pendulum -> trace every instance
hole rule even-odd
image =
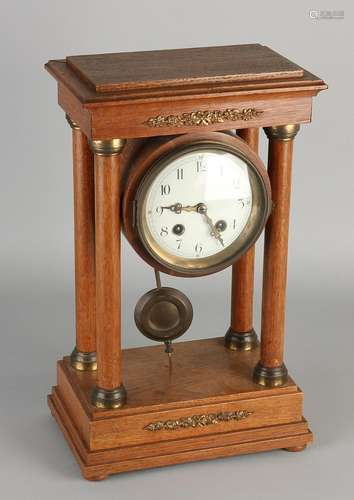
[[[193,315],[193,310],[192,305],[187,296],[180,291],[174,288],[161,286],[161,280],[159,271],[155,269],[156,287],[143,295],[136,304],[134,315],[135,322],[137,327],[143,335],[152,340],[164,343],[166,347],[165,351],[170,357],[173,351],[172,346],[172,341],[185,333],[188,329],[192,321]]]

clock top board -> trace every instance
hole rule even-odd
[[[298,87],[325,88],[322,80],[302,68],[269,48],[259,44],[229,46],[118,53],[70,56],[63,60],[52,60],[47,63],[46,68],[60,81],[73,89],[82,102],[102,101],[130,97],[142,97],[146,95],[170,95],[191,94],[232,91],[233,92],[256,89],[289,89]]]

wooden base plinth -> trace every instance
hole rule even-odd
[[[266,388],[255,385],[252,381],[253,369],[259,358],[258,350],[242,352],[231,351],[224,346],[224,338],[175,343],[171,365],[162,345],[123,350],[124,381],[128,397],[126,405],[121,409],[99,410],[90,403],[90,395],[96,381],[96,372],[77,372],[70,366],[69,357],[58,363],[58,382],[48,399],[50,408],[74,454],[86,479],[99,480],[114,473],[276,449],[301,450],[312,440],[312,434],[302,416],[303,394],[291,379],[284,387]]]

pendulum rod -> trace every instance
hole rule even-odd
[[[161,278],[160,273],[155,267],[154,271],[155,275],[156,285],[157,288],[161,288],[162,284],[161,286]]]

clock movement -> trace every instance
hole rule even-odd
[[[76,345],[71,354],[58,362],[57,383],[48,398],[49,406],[87,479],[98,480],[119,472],[275,449],[302,451],[313,438],[302,412],[303,393],[289,375],[283,359],[287,257],[293,142],[301,124],[311,120],[312,97],[327,87],[322,80],[265,46],[256,44],[232,46],[79,56],[47,62],[46,68],[58,82],[58,99],[72,129],[74,189],[76,322]],[[218,272],[231,267],[231,321],[228,329],[221,323],[219,332],[206,332],[203,340],[175,341],[189,330],[193,317],[193,307],[188,297],[178,289],[162,285],[164,273],[185,278],[196,278]],[[143,294],[132,311],[138,331],[158,344],[121,350],[121,322],[121,238],[122,234],[155,275],[156,287]],[[264,231],[263,284],[260,341],[253,327],[253,302],[255,243]],[[263,128],[269,141],[267,169],[258,153],[259,130]]]

